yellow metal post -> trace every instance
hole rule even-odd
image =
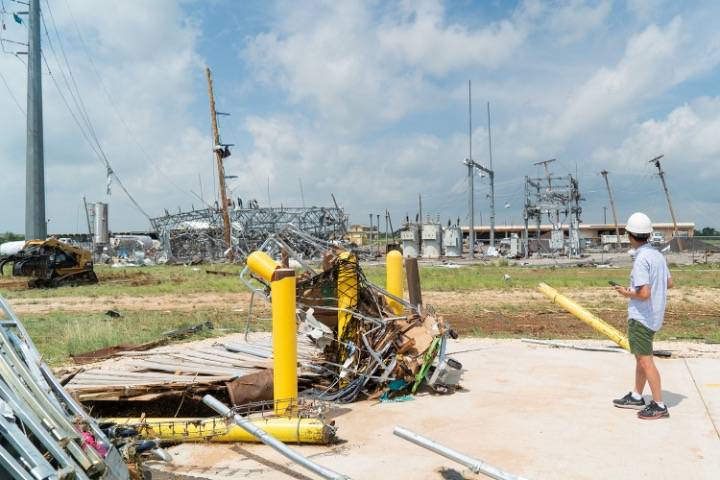
[[[584,322],[597,331],[605,335],[625,350],[630,350],[628,338],[615,328],[568,298],[559,293],[553,288],[544,283],[540,283],[537,288],[554,303],[563,308],[577,318]]]
[[[258,438],[252,435],[236,425],[229,425],[224,417],[212,417],[210,418],[110,418],[102,420],[109,422],[136,427],[141,439],[158,439],[163,441],[189,443],[209,441],[215,443],[258,442]],[[292,443],[321,444],[329,444],[334,438],[334,429],[319,419],[311,418],[264,417],[250,420],[254,425],[281,441]]]
[[[337,290],[338,306],[338,339],[342,340],[345,332],[345,328],[352,318],[352,313],[343,310],[355,310],[358,303],[358,287],[357,264],[357,257],[350,252],[341,252],[338,257],[340,262],[338,272]]]
[[[404,293],[403,290],[403,258],[401,253],[397,250],[388,251],[386,258],[386,290],[397,297],[402,298]],[[388,302],[395,315],[401,315],[403,312],[403,306],[396,301],[388,297]]]
[[[248,256],[247,261],[247,265],[251,272],[268,282],[271,281],[274,271],[279,268],[279,264],[272,259],[267,253],[260,251],[255,251]]]
[[[275,413],[281,415],[290,415],[298,395],[297,374],[297,337],[296,314],[296,277],[293,269],[276,269],[272,276],[271,287],[272,309],[272,329],[274,364],[274,389]]]

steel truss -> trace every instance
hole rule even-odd
[[[550,252],[554,254],[563,252],[571,256],[580,256],[579,226],[582,209],[579,202],[584,200],[581,196],[577,179],[573,175],[563,176],[556,176],[548,175],[544,177],[525,177],[525,201],[523,213],[524,221],[524,237],[525,257],[529,256],[529,223],[534,221],[537,228],[536,232],[538,249],[540,252],[541,221],[544,214],[546,215],[553,228],[551,233]],[[563,223],[569,223],[569,234],[566,240],[562,228]]]
[[[335,207],[322,207],[294,208],[283,207],[279,208],[236,208],[230,211],[232,230],[232,247],[236,257],[243,258],[256,249],[271,235],[279,232],[289,225],[320,240],[328,241],[341,239],[346,231],[347,217],[343,209]],[[163,251],[168,258],[183,262],[192,260],[217,261],[224,259],[228,248],[223,238],[223,227],[222,210],[213,208],[171,214],[151,219],[151,223],[161,242]]]

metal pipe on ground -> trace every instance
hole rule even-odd
[[[603,334],[624,349],[630,351],[628,338],[615,328],[570,299],[560,294],[558,291],[544,283],[540,283],[538,286],[539,291],[541,292],[554,303],[561,307],[574,316],[587,324],[598,332]]]
[[[475,473],[480,473],[497,480],[525,480],[524,477],[513,475],[493,466],[440,444],[400,426],[396,426],[393,433],[397,436],[436,453],[465,466]]]
[[[170,442],[193,443],[205,442],[216,443],[259,442],[258,438],[242,428],[233,424],[228,425],[224,417],[213,417],[209,418],[104,418],[102,421],[135,428],[138,432],[139,439],[157,439]],[[245,420],[280,441],[292,443],[315,444],[328,445],[334,438],[334,428],[317,418],[279,417],[264,417]]]
[[[292,461],[323,478],[330,480],[349,480],[349,477],[334,471],[315,463],[296,452],[280,441],[270,435],[239,415],[235,414],[225,405],[211,395],[206,395],[203,399],[203,403],[225,417],[232,419],[233,422],[257,438],[261,441]]]

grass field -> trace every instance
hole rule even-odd
[[[67,361],[69,355],[114,345],[141,343],[158,339],[165,331],[211,321],[217,329],[202,335],[213,335],[244,330],[249,296],[237,276],[209,275],[204,270],[219,270],[236,274],[241,270],[231,265],[202,265],[198,266],[165,266],[119,269],[97,267],[100,284],[49,290],[26,290],[22,278],[0,277],[0,292],[11,304],[16,303],[22,319],[39,348],[50,363],[56,365]],[[543,281],[563,291],[569,291],[585,306],[620,328],[624,326],[625,308],[624,300],[611,293],[606,281],[613,279],[622,284],[627,282],[630,269],[564,268],[535,268],[500,265],[483,265],[452,268],[421,266],[422,287],[427,299],[464,334],[501,337],[576,338],[597,338],[595,332],[552,305],[533,291],[538,282]],[[661,338],[698,338],[720,342],[720,266],[697,265],[672,269],[677,289],[673,291]],[[383,266],[368,266],[363,269],[370,280],[383,286],[385,273]],[[268,329],[267,306],[260,301],[256,305],[262,319],[252,325],[252,329]],[[124,316],[114,319],[104,315],[104,309],[119,308]]]

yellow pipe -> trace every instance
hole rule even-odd
[[[350,252],[341,252],[338,257],[340,262],[338,272],[337,288],[338,308],[338,339],[343,340],[347,324],[352,320],[352,313],[343,310],[355,310],[358,303],[358,290],[357,257]],[[341,359],[344,360],[344,351],[341,355]]]
[[[247,261],[247,265],[251,272],[268,282],[271,281],[273,273],[279,268],[278,263],[273,260],[267,253],[260,251],[255,251],[248,256]]]
[[[554,303],[563,308],[577,318],[581,320],[600,333],[605,335],[617,344],[624,349],[629,351],[629,343],[627,337],[615,328],[573,301],[559,293],[553,288],[544,283],[540,283],[537,288]]]
[[[296,294],[296,281],[294,269],[276,269],[272,276],[271,288],[272,310],[272,329],[274,364],[273,374],[275,409],[277,415],[286,415],[291,413],[298,397],[297,362]]]
[[[391,250],[386,257],[386,290],[397,297],[402,298],[404,293],[403,290],[403,258],[401,253],[396,250]],[[396,315],[401,315],[404,309],[402,305],[396,301],[391,299],[388,297],[389,306]]]
[[[189,443],[210,441],[214,443],[259,442],[258,438],[254,436],[235,424],[228,424],[223,417],[206,418],[110,418],[101,420],[131,427],[138,429],[140,439],[157,439],[168,442]],[[334,429],[319,419],[311,418],[270,417],[250,420],[253,424],[282,442],[314,444],[330,444],[334,437]]]

